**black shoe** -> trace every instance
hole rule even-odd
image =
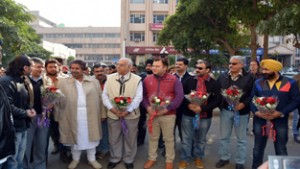
[[[64,163],[70,163],[72,160],[73,159],[69,156],[68,156],[67,152],[61,152],[60,155],[59,159]]]
[[[236,164],[236,165],[235,169],[244,169],[244,165],[242,164]]]
[[[125,163],[125,165],[126,169],[133,169],[134,167],[133,163]]]
[[[140,146],[144,144],[144,141],[138,141],[137,144],[137,146]]]
[[[294,135],[294,140],[296,143],[300,143],[300,138],[299,140],[298,135]]]
[[[215,166],[217,168],[221,168],[228,164],[229,162],[229,160],[222,160],[222,159],[218,161]]]
[[[115,162],[117,163],[111,162],[109,162],[107,166],[107,169],[112,169],[116,167],[116,165],[120,163],[121,162]]]
[[[54,146],[53,151],[52,149],[51,154],[57,154],[59,152],[57,147]]]

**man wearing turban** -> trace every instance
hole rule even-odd
[[[286,146],[288,139],[288,119],[289,113],[296,109],[300,103],[299,89],[297,84],[295,80],[282,76],[279,72],[283,67],[281,63],[275,60],[271,59],[262,60],[260,65],[262,69],[263,77],[256,80],[252,90],[251,97],[276,97],[278,101],[275,111],[264,112],[260,112],[255,105],[251,102],[251,110],[254,114],[253,125],[253,130],[255,138],[254,142],[253,155],[253,159],[252,168],[256,169],[263,163],[264,151],[267,142],[268,136],[272,136],[274,144],[276,155],[288,155]],[[268,127],[267,123],[269,120],[272,133],[264,129]]]

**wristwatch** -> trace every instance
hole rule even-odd
[[[280,118],[281,118],[285,117],[284,113],[280,112],[281,113]]]

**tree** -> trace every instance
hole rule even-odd
[[[204,43],[210,43],[209,47],[213,47],[218,46],[222,50],[226,49],[229,55],[233,55],[241,48],[246,46],[249,41],[248,30],[241,27],[238,21],[230,18],[234,9],[228,1],[212,0],[181,0],[174,15],[170,16],[165,22],[164,27],[159,36],[158,44],[163,45],[169,45],[172,41],[172,45],[178,50],[185,53],[189,48],[196,52],[207,50],[207,45],[201,45]]]
[[[1,0],[0,5],[0,38],[3,42],[3,57],[5,54],[5,61],[6,61],[15,56],[24,53],[32,52],[33,53],[38,52],[45,57],[50,57],[49,53],[44,49],[38,45],[41,39],[35,32],[35,31],[27,24],[35,18],[27,12],[25,7],[21,5],[16,3],[12,0]],[[35,48],[38,51],[34,51]],[[0,62],[3,60],[0,58]]]
[[[73,56],[69,56],[67,59],[67,64],[70,65],[70,64],[74,59],[75,61],[75,57]]]

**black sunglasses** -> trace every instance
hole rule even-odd
[[[229,62],[229,65],[237,65],[239,63]]]
[[[201,70],[205,69],[206,68],[200,67],[196,67],[196,69]]]

